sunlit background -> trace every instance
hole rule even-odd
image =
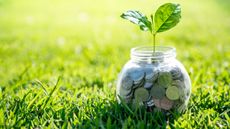
[[[34,84],[34,80],[39,80],[49,86],[53,86],[59,76],[63,76],[62,83],[62,88],[70,92],[73,99],[81,92],[87,99],[89,93],[95,93],[93,87],[106,88],[98,91],[96,96],[110,96],[114,101],[116,80],[119,72],[123,66],[129,59],[130,49],[140,45],[151,45],[151,37],[149,33],[140,31],[138,27],[120,18],[121,14],[130,9],[138,10],[144,13],[148,16],[154,12],[160,5],[166,2],[176,2],[181,4],[182,10],[182,18],[179,24],[171,30],[157,35],[157,45],[161,45],[174,46],[177,50],[177,57],[185,66],[193,82],[193,102],[200,92],[199,87],[214,94],[220,92],[214,88],[218,86],[229,85],[230,61],[230,0],[93,0],[0,0],[0,91],[13,98],[17,96],[21,97],[30,90],[41,90],[38,85]],[[108,87],[112,89],[107,92]],[[88,88],[87,92],[85,88]]]
[[[180,23],[170,31],[157,35],[157,45],[167,45],[176,46],[178,57],[183,60],[189,60],[189,58],[210,58],[214,55],[220,55],[229,50],[230,32],[230,12],[228,8],[230,4],[229,0],[188,0],[184,1],[176,0],[129,0],[125,1],[121,0],[100,0],[96,1],[84,0],[41,0],[37,1],[33,0],[0,0],[0,59],[1,67],[0,72],[1,84],[7,85],[7,82],[22,71],[29,65],[38,65],[36,66],[47,65],[52,66],[49,72],[44,72],[47,74],[57,74],[53,70],[57,69],[57,65],[70,65],[82,63],[81,61],[87,62],[92,59],[99,63],[93,67],[99,67],[103,59],[108,65],[115,64],[118,69],[129,59],[129,49],[139,45],[151,45],[151,37],[148,33],[139,31],[139,28],[123,20],[119,17],[121,13],[129,9],[135,9],[143,12],[148,16],[155,11],[158,6],[166,2],[176,2],[181,4],[182,8],[182,18]],[[64,67],[68,70],[73,72],[81,69],[82,66],[72,68]],[[186,63],[187,68],[191,68],[191,63]],[[111,55],[116,59],[110,59]],[[201,61],[192,63],[203,63]],[[93,69],[91,66],[86,69]],[[80,57],[85,59],[78,60]],[[55,63],[59,60],[59,64]],[[45,76],[43,74],[38,76]]]

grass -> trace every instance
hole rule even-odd
[[[20,0],[0,0],[0,128],[121,128],[136,128],[140,129],[153,128],[209,128],[230,128],[230,122],[230,44],[230,10],[228,6],[228,0],[191,0],[181,1],[177,0],[145,1],[125,1],[119,0],[115,1],[99,0],[97,3],[90,1],[69,0],[68,2],[63,0],[53,0],[49,1],[43,0],[36,1]],[[169,45],[177,47],[177,57],[185,66],[191,78],[193,84],[192,93],[188,107],[185,113],[181,114],[174,114],[173,117],[168,118],[160,114],[150,113],[142,110],[132,111],[125,105],[119,105],[116,100],[115,93],[117,75],[123,66],[129,59],[129,52],[130,48],[140,45],[151,45],[151,36],[146,33],[139,31],[137,27],[119,18],[120,14],[129,9],[136,9],[144,12],[150,14],[153,9],[165,2],[177,2],[181,3],[183,12],[182,20],[177,27],[167,33],[158,35],[157,40],[157,45]]]

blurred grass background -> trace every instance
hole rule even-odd
[[[230,68],[230,17],[229,0],[188,0],[184,1],[176,0],[129,0],[125,1],[121,0],[103,0],[93,1],[87,0],[83,1],[77,0],[41,0],[37,1],[31,0],[0,0],[0,86],[1,106],[0,115],[5,126],[14,127],[19,126],[23,126],[48,125],[53,122],[43,122],[46,120],[54,119],[55,115],[48,111],[56,109],[75,114],[76,116],[66,115],[67,124],[73,124],[85,125],[89,122],[92,126],[96,127],[97,119],[93,122],[91,117],[85,117],[90,114],[93,118],[101,116],[100,106],[95,109],[90,103],[80,104],[87,100],[96,97],[101,105],[103,105],[102,99],[108,101],[108,106],[115,101],[115,82],[118,74],[122,67],[129,59],[129,52],[131,48],[140,45],[151,45],[151,37],[148,33],[139,31],[139,28],[120,18],[120,14],[129,9],[135,9],[150,15],[160,5],[166,2],[176,2],[181,4],[182,8],[182,18],[180,23],[173,29],[157,36],[157,45],[165,45],[177,47],[177,57],[185,66],[189,73],[193,83],[191,102],[187,112],[178,120],[174,121],[170,127],[184,127],[191,128],[195,127],[200,128],[205,127],[225,127],[229,126],[229,118],[225,117],[229,115],[230,103],[229,105]],[[37,108],[44,103],[47,97],[43,92],[43,90],[36,80],[40,80],[45,85],[47,85],[47,90],[53,88],[59,76],[62,76],[61,83],[59,88],[52,97],[49,102],[44,110],[50,113],[49,117],[43,114],[40,119],[39,114],[32,112]],[[120,122],[114,118],[110,118],[116,122],[111,124],[120,127],[126,127],[124,121],[131,121],[126,118],[122,119],[124,123]],[[62,127],[64,119],[56,118],[62,122],[54,122],[57,127]],[[25,104],[20,108],[14,106],[17,102]],[[207,111],[210,115],[201,117],[200,115]],[[198,124],[194,120],[199,119],[205,119]],[[75,106],[80,108],[82,106],[82,110],[74,110]],[[119,115],[123,115],[117,110],[112,110]],[[27,114],[28,118],[24,116],[26,112],[33,115],[31,116]],[[131,124],[127,127],[139,127]],[[111,117],[109,113],[103,117]],[[66,105],[61,104],[57,102],[65,102]],[[16,114],[15,107],[20,113]],[[217,114],[220,121],[215,119]],[[85,107],[89,107],[90,111],[86,110]],[[30,95],[25,100],[27,93]],[[27,92],[32,91],[33,95]],[[206,96],[201,100],[202,96]]]

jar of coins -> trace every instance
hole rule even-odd
[[[186,109],[191,92],[191,84],[189,76],[184,67],[176,58],[176,49],[171,47],[156,46],[154,52],[152,47],[138,47],[131,49],[131,58],[124,66],[118,77],[116,92],[117,97],[119,104],[121,101],[136,107],[144,107],[150,111],[163,111],[161,112],[176,111],[181,112]]]

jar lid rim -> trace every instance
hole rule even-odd
[[[155,46],[155,52],[153,52],[153,46],[140,46],[132,48],[130,52],[131,52],[131,57],[134,58],[146,58],[159,59],[172,57],[176,57],[176,49],[175,47],[167,46]]]

